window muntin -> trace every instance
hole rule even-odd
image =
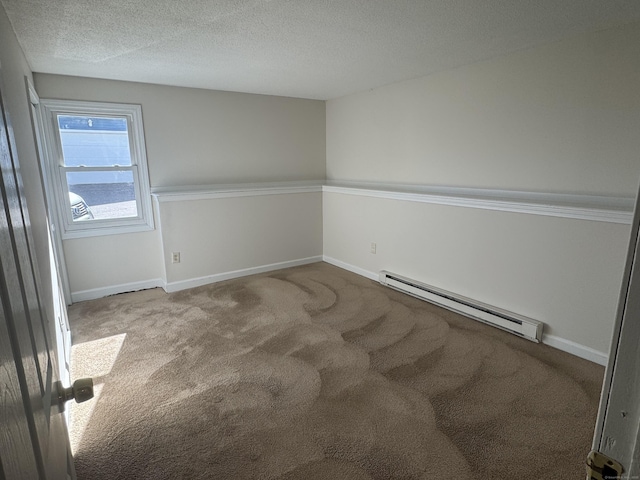
[[[41,100],[44,112],[45,134],[48,138],[49,162],[56,194],[56,202],[60,216],[64,238],[129,232],[153,229],[153,222],[140,106],[134,105],[108,104],[69,101]]]

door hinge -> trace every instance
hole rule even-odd
[[[587,480],[614,480],[619,479],[624,470],[621,464],[615,460],[610,458],[603,454],[597,451],[591,451],[588,456],[586,464],[587,466]]]

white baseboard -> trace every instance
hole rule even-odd
[[[167,283],[164,288],[169,293],[200,286],[241,277],[251,275],[273,271],[302,265],[319,262],[323,260],[323,256],[316,256],[306,258],[282,262],[266,265],[216,274],[195,278]]]
[[[542,339],[542,343],[565,352],[601,365],[606,366],[608,362],[608,355],[604,353],[591,348],[560,337],[543,333]],[[336,259],[328,256],[323,256],[323,261],[338,267],[352,272],[367,278],[378,281],[379,274],[361,268]]]
[[[379,280],[379,274],[377,273],[366,270],[325,255],[323,255],[323,261],[338,267],[352,272],[364,277],[377,281]]]
[[[571,354],[598,364],[604,366],[606,366],[608,362],[608,354],[596,350],[560,337],[543,333],[542,343]]]
[[[73,303],[101,298],[111,295],[159,287],[164,288],[164,283],[161,278],[129,283],[79,291],[75,292],[71,292],[71,299]]]

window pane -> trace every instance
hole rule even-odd
[[[95,219],[113,219],[131,217],[136,217],[138,213],[136,204],[133,172],[129,170],[118,170],[120,171],[88,172],[67,172],[66,174],[71,206],[73,221],[77,222]]]
[[[65,166],[112,166],[116,165],[127,166],[131,165],[128,130],[126,118],[58,115],[57,118],[63,153],[63,161]]]
[[[63,239],[144,231],[154,228],[144,136],[140,105],[45,99],[41,99],[44,132],[51,142],[47,142],[48,155],[47,172],[52,177],[58,209],[61,214],[61,233]]]

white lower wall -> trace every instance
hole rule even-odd
[[[274,194],[216,198],[205,198],[170,201],[159,201],[160,229],[162,237],[162,259],[158,259],[165,264],[166,284],[169,290],[176,290],[235,276],[307,262],[320,260],[322,255],[322,193],[317,186],[315,192]],[[172,263],[172,252],[180,252],[180,263]]]
[[[75,302],[97,298],[118,293],[161,286],[162,270],[160,262],[161,254],[159,234],[157,230],[146,232],[63,240],[63,245],[70,286],[72,301]]]
[[[323,249],[326,257],[364,274],[387,270],[544,322],[546,335],[558,340],[554,346],[571,343],[604,356],[608,351],[617,304],[630,229],[628,225],[439,205],[325,192],[323,202]],[[369,253],[372,241],[377,244],[376,254]]]
[[[161,194],[155,194],[154,213],[156,220],[156,230],[150,232],[92,237],[90,243],[83,239],[71,239],[64,242],[67,267],[70,272],[72,298],[74,302],[99,298],[108,295],[149,288],[161,287],[170,292],[223,280],[322,260],[322,195],[320,183],[298,184],[275,187],[271,184],[254,184],[250,186],[231,187],[232,192],[209,189],[195,191],[182,188]],[[172,252],[180,252],[180,263],[172,263]]]

